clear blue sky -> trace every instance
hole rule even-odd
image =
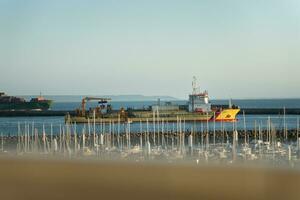
[[[212,98],[300,97],[300,0],[209,0],[205,1],[197,0],[151,0],[101,1],[25,0],[0,0],[0,89],[14,95],[29,94],[37,94],[41,91],[45,94],[123,94],[168,95],[184,99],[191,90],[192,77],[197,75],[201,88],[208,90]]]

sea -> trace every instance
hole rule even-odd
[[[182,128],[187,130],[202,131],[211,130],[215,128],[217,130],[223,129],[228,130],[232,130],[235,125],[238,130],[251,129],[259,126],[263,129],[266,129],[268,125],[268,120],[270,119],[272,125],[275,129],[280,130],[284,129],[284,123],[287,129],[296,129],[300,115],[285,115],[287,116],[279,115],[238,115],[238,121],[234,123],[195,122],[183,124]],[[30,131],[36,131],[40,134],[42,134],[44,130],[48,135],[52,130],[53,134],[58,134],[61,129],[65,128],[64,117],[60,116],[55,117],[0,117],[0,134],[6,136],[13,136],[23,132],[26,130],[30,129]],[[236,100],[232,99],[232,104],[237,105],[242,108],[300,108],[300,99],[248,99]],[[104,124],[101,125],[97,124],[95,125],[79,124],[70,128],[76,129],[79,134],[83,130],[89,131],[104,132],[112,131],[111,132],[125,131],[128,125]],[[114,101],[110,103],[114,109],[127,108],[144,108],[157,103],[156,101]],[[53,110],[63,110],[68,111],[80,108],[81,102],[54,102],[51,108]],[[156,124],[154,127],[152,123],[149,123],[149,131],[155,131],[160,130],[167,131],[176,130],[177,126],[175,123],[161,124]],[[137,124],[131,124],[130,130],[133,132],[146,131],[146,124]],[[211,103],[221,105],[228,104],[228,100],[211,100]],[[186,104],[186,101],[172,101],[172,104]],[[87,107],[95,107],[98,103],[92,102],[87,104]]]

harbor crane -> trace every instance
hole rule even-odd
[[[106,103],[111,100],[111,98],[95,97],[84,97],[82,100],[82,105],[81,112],[82,116],[85,116],[86,107],[86,103],[89,101],[98,101],[99,105],[101,102],[101,104]]]

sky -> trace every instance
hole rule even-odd
[[[51,95],[75,95],[82,94],[103,95],[118,94],[165,95],[185,99],[192,90],[192,77],[196,76],[201,90],[208,90],[210,97],[215,99],[238,98],[296,98],[300,96],[300,0],[294,0],[173,0],[117,0],[96,1],[60,0],[0,0],[0,90],[12,95],[46,94]]]

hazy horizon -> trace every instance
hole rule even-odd
[[[172,96],[160,95],[141,95],[137,94],[121,95],[111,95],[107,94],[99,95],[86,94],[83,94],[79,95],[43,95],[41,96],[47,97],[51,97],[58,98],[62,99],[70,97],[73,98],[73,97],[78,98],[81,100],[82,97],[90,96],[99,97],[114,97],[118,99],[122,98],[122,101],[127,100],[133,100],[134,102],[134,97],[138,97],[139,99],[136,101],[151,99],[150,101],[155,101],[158,99],[156,98],[161,98],[162,101],[188,101],[188,96],[185,98],[177,98]],[[299,99],[300,101],[300,98],[294,97],[296,98],[266,98],[260,97],[262,98],[257,97],[259,98],[231,98],[233,100],[293,100],[293,99],[297,100]],[[38,96],[39,94],[33,95],[35,94],[31,95],[19,95],[20,97],[24,97],[29,98]],[[210,100],[229,100],[230,98],[210,98]],[[131,99],[126,99],[128,97]],[[112,99],[113,101],[115,100],[113,99]]]
[[[236,0],[222,1],[211,0],[201,1],[158,0],[148,1],[138,0],[120,1],[65,1],[61,0],[45,1],[30,0],[26,1],[8,0],[0,0],[0,90],[12,95],[39,94],[40,91],[45,95],[80,95],[85,94],[96,95],[111,94],[120,95],[139,94],[147,96],[169,96],[186,100],[191,90],[192,77],[196,76],[202,90],[208,90],[211,99],[299,98],[300,72],[300,1],[292,0],[240,1]]]

